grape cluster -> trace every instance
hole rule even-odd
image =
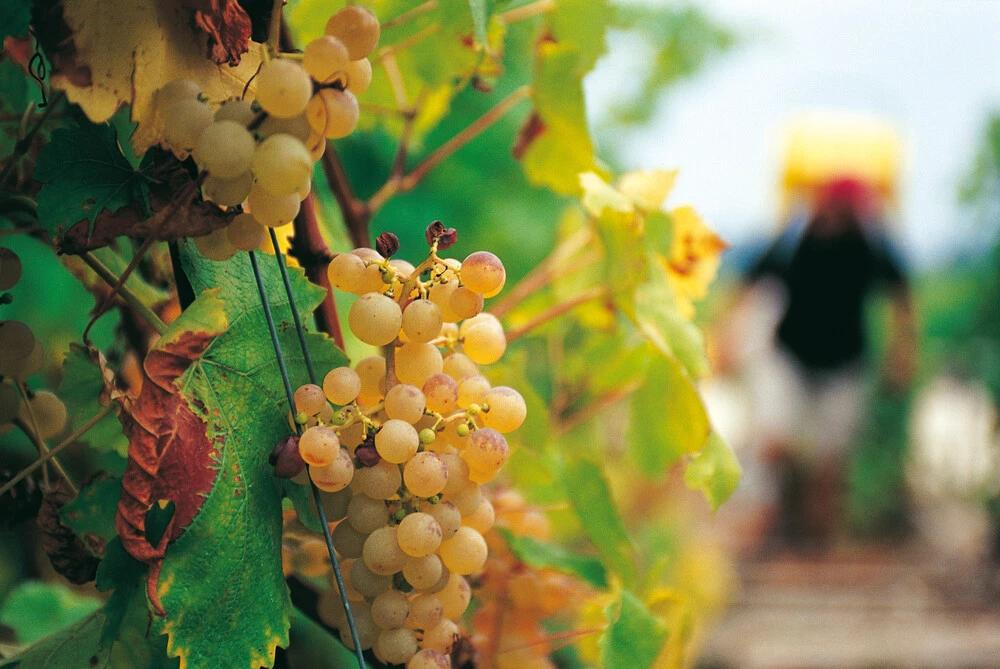
[[[155,101],[162,124],[161,143],[181,158],[191,156],[203,174],[202,195],[223,208],[241,206],[242,210],[229,225],[195,240],[200,251],[207,259],[224,260],[241,250],[254,250],[263,244],[266,227],[278,227],[292,221],[310,190],[313,165],[324,153],[327,140],[345,137],[354,131],[360,115],[356,96],[368,89],[372,79],[372,66],[367,57],[375,48],[381,31],[377,18],[367,10],[351,4],[332,16],[326,26],[325,34],[309,43],[298,61],[284,56],[267,61],[255,76],[255,100],[231,99],[213,109],[193,80],[174,80],[158,90]]]
[[[477,609],[473,619],[473,645],[484,655],[489,656],[495,669],[555,669],[550,655],[554,649],[551,632],[545,626],[558,616],[569,623],[591,593],[587,586],[578,579],[555,570],[527,565],[515,556],[500,533],[493,531],[486,536],[491,553],[480,580],[484,603]],[[528,504],[518,492],[508,489],[494,492],[490,497],[495,509],[496,527],[505,529],[512,534],[542,540],[550,539],[550,526],[547,518],[540,510]]]
[[[462,261],[438,256],[438,239],[432,239],[429,256],[416,267],[377,251],[366,247],[337,255],[328,267],[332,285],[358,295],[347,318],[352,332],[363,342],[382,347],[385,354],[363,358],[355,366],[330,369],[321,386],[306,384],[294,391],[296,419],[304,428],[296,450],[316,485],[327,494],[327,513],[334,522],[333,542],[342,560],[347,589],[363,647],[371,649],[382,662],[417,668],[450,666],[449,654],[459,635],[458,622],[470,602],[471,592],[466,576],[481,573],[489,552],[483,535],[494,525],[494,510],[480,487],[495,478],[510,455],[505,434],[519,428],[526,416],[524,398],[513,388],[491,385],[478,367],[498,361],[507,345],[502,327],[495,317],[482,311],[485,297],[497,294],[505,282],[505,269],[496,255],[476,252]],[[338,628],[346,645],[352,645],[336,590],[322,607],[325,620]]]
[[[45,440],[61,433],[66,427],[68,415],[65,404],[52,392],[43,390],[31,393],[27,403],[22,402],[21,395],[14,384],[23,384],[29,376],[41,370],[45,362],[45,349],[27,324],[16,320],[2,320],[0,324],[0,375],[5,380],[0,385],[0,426],[7,426],[17,418]],[[22,265],[18,256],[9,249],[0,247],[0,291],[8,291],[16,285],[22,274]]]

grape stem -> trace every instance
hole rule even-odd
[[[166,331],[168,326],[160,318],[129,289],[124,284],[124,280],[116,292],[151,328],[161,335]],[[96,257],[93,253],[88,251],[78,255],[93,271],[109,285],[113,287],[118,284],[119,278]]]
[[[596,286],[551,307],[526,323],[518,327],[510,329],[507,333],[506,338],[508,344],[529,333],[533,330],[585,303],[595,300],[608,297],[608,290],[603,286]]]
[[[56,446],[45,452],[36,460],[22,470],[0,488],[0,497],[7,492],[38,468],[50,460],[55,464],[54,458],[63,450],[77,441],[113,410],[114,405],[110,403],[101,407],[99,411]],[[34,434],[29,436],[34,442]],[[23,431],[26,426],[19,426]],[[72,486],[72,482],[67,479],[68,483]]]
[[[20,418],[14,419],[14,424],[32,441],[42,458],[51,453],[41,436],[36,417],[29,401],[27,390],[23,382],[19,382],[15,384],[22,401],[27,411],[30,426]],[[77,487],[60,461],[50,456],[53,466],[66,482],[74,496],[79,492]],[[43,464],[49,460],[43,459]]]

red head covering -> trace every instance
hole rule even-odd
[[[875,212],[878,201],[878,197],[875,191],[865,182],[853,177],[840,177],[827,182],[816,191],[816,209],[821,210],[830,207],[846,207],[860,217],[865,217]]]

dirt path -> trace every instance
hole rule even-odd
[[[949,566],[903,550],[869,549],[817,557],[781,556],[749,564],[742,569],[743,585],[728,612],[712,634],[700,666],[763,669],[816,668],[894,668],[898,667],[971,668],[1000,667],[1000,604],[995,595],[996,572]]]

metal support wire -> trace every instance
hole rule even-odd
[[[359,669],[365,669],[366,666],[355,621],[347,595],[346,585],[334,547],[332,538],[319,490],[310,477],[310,486],[338,589],[351,637]],[[295,415],[294,395],[267,295],[255,253],[248,251],[251,265],[283,384],[290,412]],[[294,301],[283,258],[272,228],[271,233],[277,259],[285,285],[299,340],[310,376],[310,381],[315,382],[314,371],[307,348],[299,315]],[[296,421],[295,425],[296,433],[301,433],[301,428]]]

